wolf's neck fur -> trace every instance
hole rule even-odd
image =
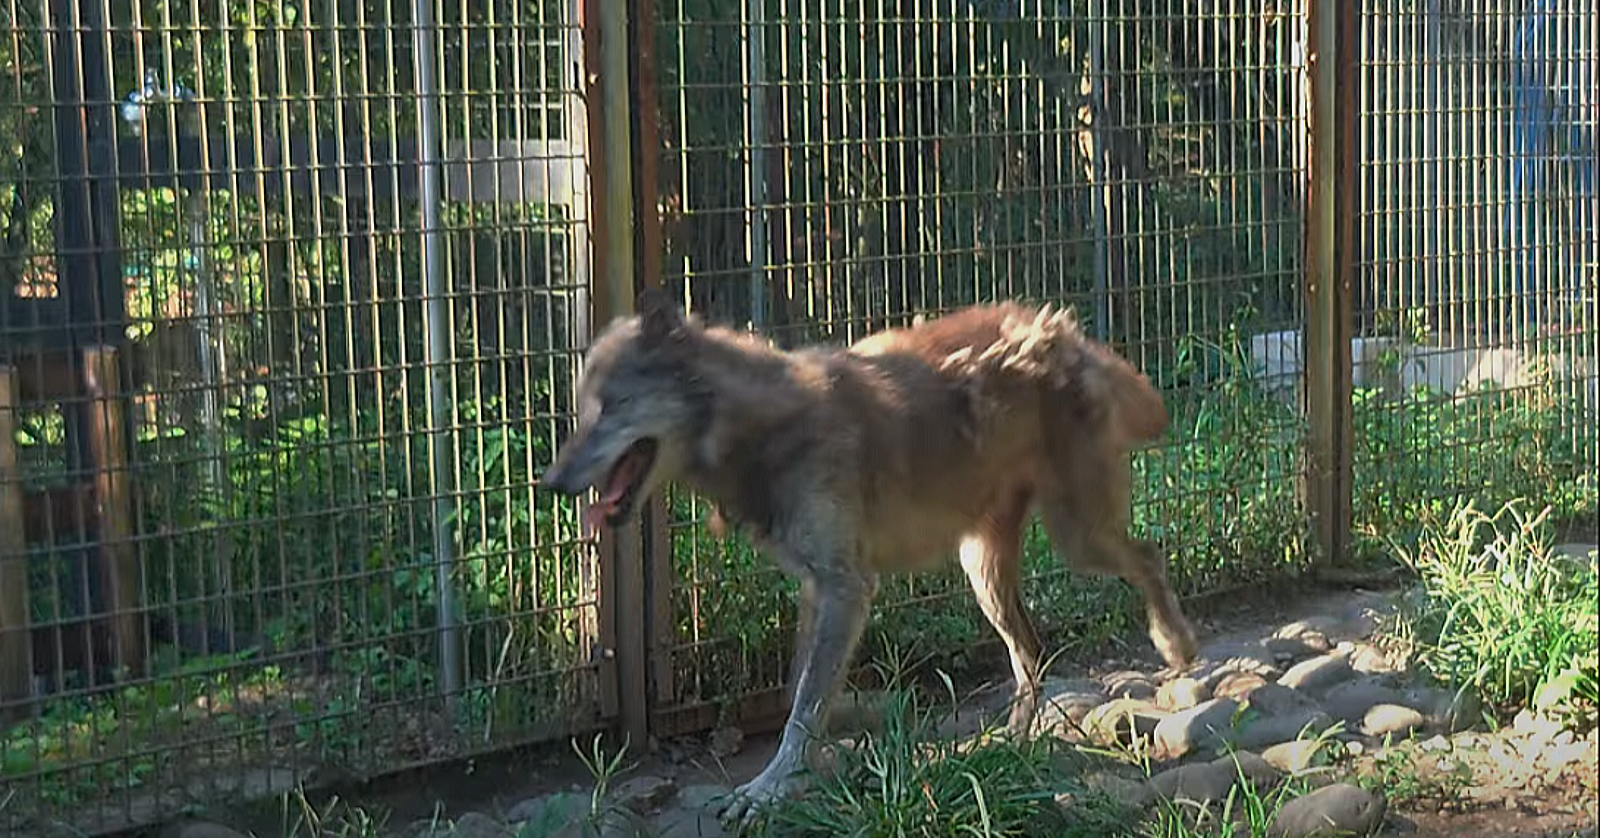
[[[705,401],[697,443],[682,478],[685,483],[717,503],[731,522],[765,532],[773,527],[774,486],[785,468],[803,453],[772,445],[774,440],[798,438],[773,432],[787,423],[808,421],[807,415],[825,391],[828,374],[824,362],[831,350],[784,351],[748,334],[717,328],[694,331],[687,349],[688,369]]]

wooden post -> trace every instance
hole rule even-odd
[[[26,702],[31,696],[32,667],[28,601],[28,578],[24,510],[24,494],[15,446],[15,411],[17,403],[17,377],[14,367],[0,366],[0,720],[17,714],[12,705]]]
[[[601,324],[634,310],[634,221],[629,80],[628,5],[614,0],[583,0],[582,20],[588,100],[588,153],[591,188],[590,229],[594,251],[594,280],[591,291],[594,320]],[[603,654],[602,673],[611,672],[601,688],[615,700],[619,726],[632,752],[644,750],[649,734],[647,684],[644,562],[639,527],[628,526],[607,530],[600,544],[599,612]]]
[[[631,109],[634,223],[634,287],[661,289],[664,246],[659,203],[658,159],[661,147],[658,119],[655,49],[656,40],[654,0],[628,0]],[[657,491],[644,505],[643,583],[643,629],[647,671],[647,711],[653,720],[655,709],[676,697],[673,683],[675,634],[672,607],[673,570],[669,512],[665,491]]]
[[[1309,425],[1304,494],[1323,564],[1343,563],[1348,548],[1352,510],[1352,454],[1353,446],[1351,338],[1353,333],[1352,290],[1356,267],[1355,218],[1359,204],[1357,168],[1357,62],[1359,9],[1354,3],[1314,0],[1307,6],[1310,41],[1308,84],[1308,181],[1306,217],[1305,342],[1306,401]]]
[[[114,668],[128,675],[142,671],[145,645],[140,617],[141,579],[129,487],[125,414],[119,388],[120,379],[115,348],[101,346],[84,349],[84,394],[88,404],[86,444],[95,487],[95,518],[100,565]]]

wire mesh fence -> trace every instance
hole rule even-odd
[[[1596,3],[1464,1],[1433,3],[1364,2],[1360,102],[1361,249],[1355,313],[1361,332],[1356,344],[1354,518],[1358,537],[1372,544],[1466,495],[1494,505],[1514,495],[1553,506],[1557,518],[1592,516],[1599,454],[1596,429],[1596,62]]]
[[[605,564],[567,506],[534,486],[571,422],[572,385],[593,317],[584,45],[577,0],[198,4],[50,2],[2,4],[0,132],[9,142],[0,199],[0,834],[32,834],[56,820],[93,832],[229,797],[270,795],[329,776],[361,776],[610,725],[621,702],[649,702],[658,737],[782,710],[794,588],[744,540],[711,538],[701,502],[673,491],[646,542],[667,567],[635,603],[606,602]],[[981,300],[1060,301],[1153,377],[1175,418],[1165,443],[1136,454],[1135,527],[1166,548],[1179,587],[1196,595],[1283,577],[1308,566],[1305,376],[1330,356],[1307,347],[1308,17],[1304,0],[653,0],[629,0],[654,46],[652,109],[635,110],[658,183],[636,212],[658,211],[665,284],[706,319],[762,330],[779,343],[838,342]],[[1573,513],[1595,510],[1595,2],[1367,2],[1359,5],[1359,252],[1354,260],[1353,514],[1362,549],[1405,533],[1454,496],[1534,495]],[[950,669],[983,664],[988,629],[956,569],[885,583],[863,655],[923,653]],[[1138,617],[1123,584],[1070,575],[1035,532],[1026,545],[1029,608],[1067,646],[1125,630]],[[637,606],[650,615],[651,695],[623,697],[607,686],[609,611]]]
[[[55,2],[5,5],[0,61],[6,76],[0,123],[7,145],[0,193],[0,652],[0,833],[29,835],[58,820],[87,831],[149,821],[222,796],[277,794],[320,776],[360,776],[595,726],[603,714],[591,653],[597,585],[593,558],[566,509],[533,491],[568,409],[575,348],[584,345],[587,262],[578,22],[566,0],[459,5],[398,2],[192,4]]]
[[[940,0],[811,3],[664,0],[656,5],[665,282],[710,320],[756,327],[782,344],[850,341],[874,330],[978,301],[1021,299],[1071,303],[1090,330],[1130,355],[1172,396],[1177,432],[1171,444],[1139,455],[1137,526],[1166,545],[1185,591],[1207,591],[1294,569],[1301,562],[1302,528],[1293,523],[1302,432],[1290,403],[1248,385],[1248,335],[1295,328],[1299,321],[1303,155],[1298,135],[1304,76],[1294,53],[1305,20],[1298,4],[1097,2],[993,3]],[[704,531],[705,510],[686,496],[670,498],[675,643],[671,682],[657,685],[666,708],[709,708],[686,725],[773,708],[785,676],[792,586],[740,539],[719,543]],[[863,656],[916,649],[958,666],[988,633],[954,565],[947,573],[886,581]],[[1028,540],[1029,602],[1042,623],[1102,634],[1128,626],[1131,601],[1121,584],[1069,576],[1037,532]]]

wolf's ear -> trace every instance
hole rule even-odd
[[[667,292],[659,288],[645,288],[636,296],[635,309],[641,320],[641,332],[646,339],[656,341],[663,340],[684,324],[683,316]]]

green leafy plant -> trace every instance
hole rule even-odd
[[[1554,553],[1547,523],[1549,506],[1530,514],[1525,503],[1513,500],[1489,515],[1469,499],[1426,529],[1416,549],[1398,545],[1395,552],[1417,576],[1421,587],[1407,609],[1405,628],[1416,658],[1426,670],[1446,683],[1477,690],[1491,707],[1514,708],[1529,706],[1570,716],[1576,724],[1592,724],[1596,707],[1600,650],[1600,585],[1593,560]]]

